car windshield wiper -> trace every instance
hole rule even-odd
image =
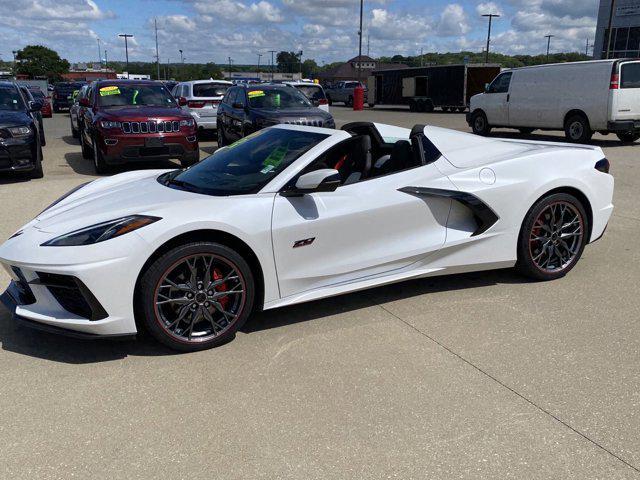
[[[181,180],[173,178],[171,178],[166,181],[165,185],[168,186],[176,186],[190,192],[196,192],[196,193],[200,191],[200,189],[194,185],[188,182]]]

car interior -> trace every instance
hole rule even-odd
[[[342,130],[346,131],[353,136],[335,146],[305,169],[304,173],[320,169],[334,169],[338,171],[343,185],[348,185],[361,181],[386,175],[421,166],[438,158],[440,154],[423,133],[424,125],[416,125],[411,132],[410,140],[400,140],[393,143],[386,143],[372,123],[364,122],[354,122],[343,126]]]

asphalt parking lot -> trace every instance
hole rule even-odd
[[[109,478],[224,479],[443,479],[447,478],[580,479],[640,479],[640,201],[640,145],[622,146],[614,136],[594,136],[594,142],[604,148],[616,180],[614,216],[603,239],[587,247],[580,263],[565,279],[549,283],[530,283],[508,270],[419,280],[258,314],[232,342],[217,349],[186,355],[173,354],[149,340],[82,342],[14,327],[5,311],[0,313],[0,478],[27,479]],[[78,142],[71,138],[67,114],[44,120],[47,137],[42,181],[0,175],[0,238],[6,238],[56,198],[78,184],[94,178],[92,162],[82,159]],[[419,114],[397,109],[354,111],[341,107],[331,108],[339,125],[355,120],[370,120],[404,126],[426,123],[468,131],[463,114]],[[202,157],[216,150],[215,142],[201,142]],[[563,140],[560,134],[530,135],[530,139]],[[9,277],[0,272],[0,287],[3,291]],[[495,135],[516,135],[505,130]]]

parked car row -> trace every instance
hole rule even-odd
[[[44,130],[42,125],[41,110],[43,106],[42,101],[34,98],[27,87],[21,87],[13,82],[0,81],[0,171],[23,172],[30,172],[32,178],[42,178],[43,174],[42,165],[42,147],[44,143]]]

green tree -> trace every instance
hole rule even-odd
[[[278,71],[285,73],[291,73],[299,71],[300,65],[301,52],[294,52],[282,51],[277,54],[276,60]]]
[[[302,67],[302,73],[303,77],[308,78],[313,78],[319,72],[319,68],[315,60],[311,59],[303,60]]]
[[[52,81],[56,81],[62,79],[62,74],[68,72],[70,64],[66,59],[62,59],[56,51],[40,45],[30,45],[17,52],[16,57],[16,73],[26,75],[30,78],[45,77]]]

